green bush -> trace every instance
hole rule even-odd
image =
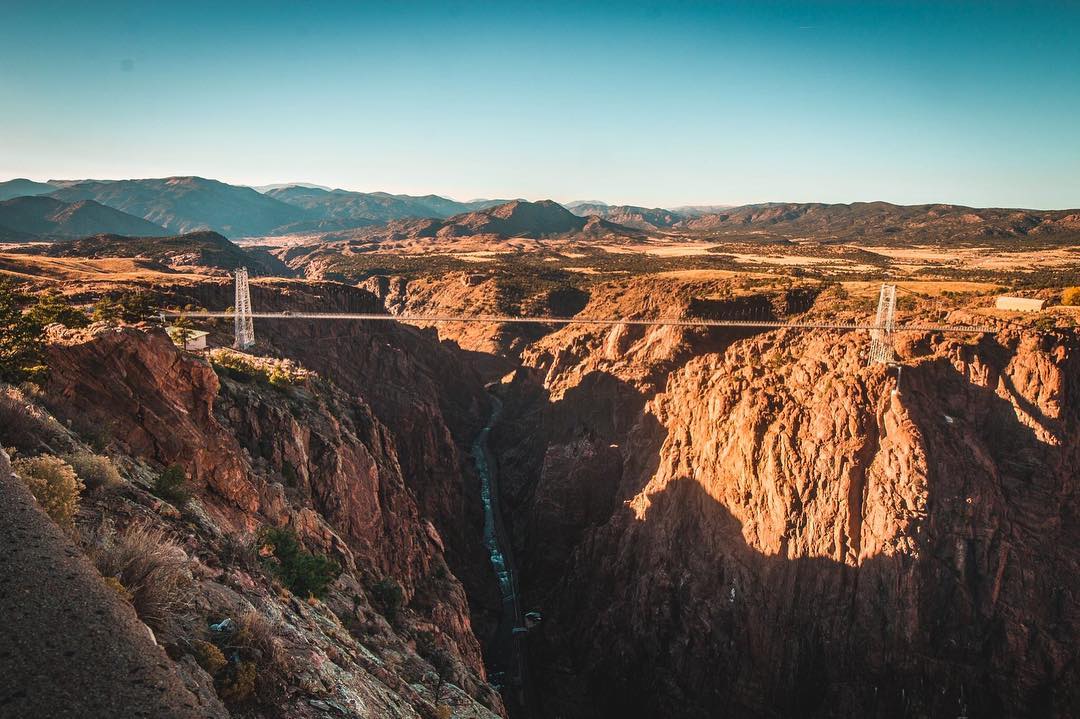
[[[157,314],[157,310],[149,293],[133,291],[122,294],[119,298],[118,302],[122,319],[127,322],[136,322],[154,319]]]
[[[280,388],[301,384],[312,374],[291,360],[266,357],[257,357],[225,348],[217,348],[210,351],[211,364],[217,372],[238,381],[245,382],[254,382]]]
[[[110,325],[118,324],[121,320],[123,315],[123,310],[117,301],[110,297],[106,296],[98,300],[93,306],[91,315],[93,322],[104,322]]]
[[[370,586],[370,596],[376,607],[389,621],[395,621],[404,602],[404,590],[398,582],[391,577],[387,577]]]
[[[79,328],[86,327],[90,322],[85,312],[69,303],[59,292],[51,291],[39,295],[36,302],[27,312],[28,319],[41,327],[57,323],[69,328]]]
[[[115,465],[108,457],[87,452],[78,452],[62,457],[75,471],[80,480],[84,483],[85,487],[91,490],[116,487],[123,484],[123,480]]]
[[[79,507],[80,493],[84,487],[73,468],[59,457],[48,455],[42,455],[37,457],[18,459],[13,463],[13,469],[22,479],[47,514],[58,524],[66,528],[71,528],[74,524],[74,519]]]
[[[159,497],[174,504],[183,505],[190,499],[190,492],[187,486],[186,475],[183,469],[177,465],[173,465],[164,470],[155,482],[153,492]]]
[[[23,307],[29,302],[29,298],[8,281],[0,279],[0,381],[15,384],[25,381],[40,383],[44,381],[46,369],[44,362],[44,346],[42,334],[43,326],[29,314],[23,312]]]
[[[269,562],[269,570],[276,576],[296,595],[304,597],[323,597],[328,587],[341,573],[341,565],[324,555],[310,553],[302,547],[295,533],[288,528],[267,528],[261,534],[261,543],[268,548],[274,561]]]

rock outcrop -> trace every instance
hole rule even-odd
[[[513,524],[526,605],[544,610],[544,628],[530,638],[532,673],[542,716],[1071,716],[1080,700],[1074,655],[1080,621],[1080,550],[1075,468],[1080,457],[1080,348],[1074,335],[1000,334],[970,342],[928,334],[902,342],[903,374],[865,365],[864,338],[856,334],[783,331],[743,337],[706,336],[666,329],[594,331],[568,328],[546,338],[524,354],[533,368],[502,388],[510,410],[495,439]]]
[[[350,395],[321,377],[272,383],[258,371],[260,359],[250,358],[251,365],[214,367],[204,360],[178,351],[162,331],[94,326],[87,330],[53,330],[49,345],[50,376],[44,398],[55,414],[133,463],[135,474],[170,465],[184,467],[198,501],[190,509],[200,530],[188,540],[215,564],[222,561],[217,543],[251,534],[264,526],[289,526],[311,549],[331,556],[346,570],[326,602],[340,621],[355,623],[357,631],[327,627],[326,612],[278,600],[250,578],[233,574],[228,586],[206,585],[207,607],[256,608],[295,627],[297,650],[316,651],[321,669],[305,696],[353,707],[375,704],[394,708],[392,713],[370,715],[405,716],[430,713],[441,699],[417,690],[423,665],[409,647],[421,633],[453,657],[456,688],[447,692],[468,716],[489,716],[502,710],[497,695],[486,685],[479,643],[473,633],[465,591],[446,564],[444,537],[423,513],[411,486],[444,479],[433,472],[407,483],[403,471],[425,472],[424,456],[404,462],[393,434],[358,393]],[[371,607],[383,601],[371,594],[372,585],[390,579],[401,587],[404,614],[387,624]],[[97,505],[103,521],[120,517],[124,523],[160,521],[140,510],[135,514],[106,503]],[[303,692],[281,708],[289,716],[307,716]],[[384,666],[388,652],[414,667],[407,672]],[[250,589],[236,596],[237,586]]]

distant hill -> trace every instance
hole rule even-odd
[[[293,187],[315,188],[329,191],[331,188],[326,186],[309,183],[290,182],[292,183],[279,183],[256,186],[249,186],[253,189],[264,194],[270,191],[284,188]]]
[[[334,229],[335,224],[340,228],[355,226],[357,221],[370,224],[408,218],[444,218],[457,214],[503,204],[506,200],[482,200],[470,202],[459,202],[435,195],[417,196],[397,195],[380,192],[370,193],[355,192],[337,189],[331,190],[307,186],[296,185],[268,190],[267,195],[281,201],[305,209],[310,215],[309,223],[316,222],[322,224],[311,229]]]
[[[4,182],[0,182],[0,201],[18,197],[46,194],[57,189],[52,184],[36,182],[23,178],[17,178]]]
[[[388,223],[384,226],[361,231],[358,235],[369,240],[400,240],[426,238],[451,238],[490,235],[506,238],[516,237],[536,239],[572,234],[611,234],[638,235],[638,231],[611,223],[597,217],[579,217],[554,201],[548,200],[533,202],[514,200],[496,206],[452,216],[444,220],[433,219],[401,220]]]
[[[581,216],[595,215],[607,220],[624,226],[647,230],[652,229],[668,228],[685,219],[683,215],[661,208],[648,208],[625,205],[609,205],[605,203],[589,203],[579,202],[568,208],[574,213]]]
[[[90,200],[86,200],[69,203],[47,196],[24,196],[0,201],[0,238],[9,241],[67,238],[102,233],[118,233],[157,236],[168,234],[163,228],[145,220]]]
[[[586,206],[590,206],[598,208],[602,208],[611,206],[607,203],[599,200],[577,200],[575,201],[561,203],[563,206],[572,211],[576,211],[579,207]]]
[[[308,219],[308,215],[300,208],[277,200],[248,187],[236,186],[198,177],[172,177],[168,178],[107,181],[52,181],[64,185],[49,195],[68,202],[89,199],[143,218],[175,233],[207,229],[229,236],[246,236],[270,234],[278,227]]]
[[[820,241],[934,242],[975,244],[1029,238],[1058,243],[1080,241],[1080,210],[1043,211],[1018,209],[978,208],[941,204],[903,206],[882,202],[844,204],[798,203],[773,203],[743,206],[686,220],[676,228],[714,236],[740,236],[775,237],[789,239],[811,238]]]
[[[707,214],[713,214],[725,211],[731,209],[734,205],[686,205],[684,206],[679,206],[668,209],[678,214],[689,217],[694,217]]]
[[[243,249],[220,234],[210,231],[200,231],[176,236],[160,237],[131,237],[112,234],[104,234],[55,243],[34,252],[55,257],[116,258],[125,257],[148,259],[173,268],[186,267],[208,267],[231,270],[244,265],[259,275],[291,276],[291,272],[284,264],[265,251]]]

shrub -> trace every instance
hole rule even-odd
[[[131,595],[132,604],[140,618],[155,630],[162,630],[169,618],[190,608],[194,581],[189,568],[189,561],[184,549],[162,530],[135,525],[121,535],[109,530],[101,533],[90,553],[93,562],[103,576],[116,578]]]
[[[250,571],[258,566],[258,546],[255,538],[249,535],[233,534],[227,534],[222,538],[218,555],[222,566],[237,566]]]
[[[97,301],[93,306],[91,315],[94,322],[104,322],[110,325],[118,324],[122,318],[123,310],[121,307],[113,298],[106,296]]]
[[[242,657],[250,660],[260,666],[282,668],[285,662],[285,653],[280,641],[275,634],[270,624],[264,616],[256,611],[250,611],[241,616],[237,624],[237,629],[230,642],[230,646],[240,652]]]
[[[183,505],[190,499],[190,492],[187,486],[185,472],[181,467],[174,465],[164,470],[155,482],[153,492],[159,497],[174,504]]]
[[[311,377],[311,373],[291,360],[255,356],[225,348],[217,348],[210,351],[211,364],[217,372],[238,381],[265,384],[278,388],[283,388],[293,385],[301,384]]]
[[[1076,286],[1072,287],[1068,287],[1063,290],[1061,298],[1061,304],[1069,306],[1080,306],[1080,286]]]
[[[270,564],[271,571],[295,594],[302,597],[315,596],[324,597],[327,587],[342,573],[339,564],[324,555],[310,553],[303,548],[294,532],[285,528],[268,528],[261,533],[261,541],[276,561]]]
[[[241,615],[232,628],[214,634],[212,640],[223,656],[229,658],[228,667],[217,675],[216,685],[221,698],[232,703],[243,702],[254,693],[265,700],[282,693],[282,678],[291,674],[283,646],[267,619],[257,611],[252,610]]]
[[[1057,328],[1057,319],[1052,315],[1044,315],[1039,317],[1034,321],[1033,326],[1038,330],[1044,332],[1050,332]]]
[[[80,328],[85,327],[90,323],[86,313],[70,304],[58,292],[52,291],[39,295],[35,304],[30,307],[26,314],[28,319],[41,327],[57,323],[69,328]]]
[[[192,642],[193,655],[199,665],[212,676],[217,675],[228,663],[219,647],[210,642],[199,640]]]
[[[88,445],[97,453],[103,453],[113,439],[112,434],[106,422],[100,417],[81,414],[68,419],[68,426],[73,431]]]
[[[133,600],[133,596],[116,577],[103,577],[105,584],[112,589],[126,602],[130,604]]]
[[[152,297],[148,293],[134,291],[122,294],[118,301],[121,311],[121,316],[124,321],[133,322],[146,321],[154,318],[157,313]]]
[[[242,661],[231,665],[228,671],[217,685],[220,698],[229,703],[242,703],[251,697],[254,692],[257,675],[257,669],[254,663],[247,661]]]
[[[45,449],[62,434],[63,430],[46,412],[29,401],[21,391],[9,386],[0,387],[0,446],[13,447],[23,453],[37,452]]]
[[[79,497],[83,486],[73,468],[61,459],[51,455],[42,455],[37,457],[17,460],[13,463],[13,470],[21,476],[41,506],[56,523],[66,528],[73,527],[74,519],[79,507]]]
[[[108,457],[87,452],[77,452],[64,456],[64,459],[75,471],[80,480],[84,483],[85,487],[92,490],[113,488],[123,484],[123,480],[115,465]]]
[[[370,586],[370,595],[375,605],[388,620],[395,621],[404,602],[404,591],[400,584],[391,577],[387,577]]]

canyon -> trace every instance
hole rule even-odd
[[[0,256],[0,272],[20,287],[22,311],[45,315],[39,386],[2,386],[0,445],[13,451],[16,471],[25,457],[105,456],[120,472],[117,485],[83,490],[71,542],[91,559],[132,533],[160,532],[184,558],[186,601],[163,621],[121,592],[111,609],[129,626],[145,624],[169,659],[160,682],[183,685],[200,712],[216,717],[630,717],[1073,716],[1080,705],[1076,661],[1080,550],[1074,468],[1080,460],[1080,345],[1072,307],[1056,304],[1037,316],[996,311],[990,298],[1006,282],[1026,296],[1054,299],[1051,282],[1076,273],[1068,249],[1031,250],[1029,273],[1008,268],[1017,248],[878,247],[771,239],[704,246],[632,234],[549,203],[511,202],[444,219],[393,221],[338,240],[238,245],[214,231],[138,239],[110,234],[29,246]],[[983,326],[994,332],[905,331],[895,335],[893,364],[869,364],[867,332],[793,328],[304,319],[305,312],[430,316],[471,315],[866,323],[879,289],[859,267],[899,275],[898,323]],[[250,266],[252,305],[279,318],[256,318],[255,346],[236,351],[231,319],[198,318],[197,309],[224,310],[234,303],[232,266]],[[751,219],[783,234],[815,222],[848,223],[837,209],[803,206],[763,209]],[[181,351],[153,308],[171,308],[206,335],[210,351]],[[259,627],[262,644],[213,660],[226,621]],[[277,552],[292,541],[301,560],[328,572],[322,584],[287,574]],[[949,279],[968,251],[988,268],[976,281]],[[955,211],[906,209],[911,222],[953,223]],[[635,216],[638,227],[669,221],[638,208],[614,208],[609,217]],[[160,486],[168,472],[180,472],[187,496],[174,496]]]
[[[178,518],[138,487],[89,499],[82,512],[98,521],[158,523],[181,531],[200,566],[202,603],[213,612],[247,604],[280,620],[289,652],[315,652],[323,669],[274,705],[259,704],[259,716],[315,716],[326,701],[363,716],[430,716],[444,700],[456,716],[566,717],[617,716],[1069,716],[1077,706],[1076,647],[1078,538],[1074,466],[1080,461],[1077,338],[1073,331],[1027,332],[1002,324],[996,334],[966,338],[908,332],[896,348],[902,371],[865,364],[865,336],[833,331],[571,325],[560,328],[447,325],[425,328],[375,322],[312,323],[263,320],[252,356],[293,362],[314,374],[290,388],[270,387],[178,350],[152,325],[49,330],[49,380],[40,401],[68,430],[63,443],[86,442],[93,426],[137,478],[156,466],[183,465],[197,498]],[[815,316],[832,298],[812,283],[736,290],[729,281],[645,276],[594,286],[571,302],[585,316],[696,316],[749,310],[780,318]],[[495,307],[507,299],[497,281],[455,276],[420,281],[378,277],[365,289],[322,280],[255,279],[252,299],[260,309],[430,312],[488,297]],[[261,590],[255,575],[222,559],[222,540],[265,526],[293,527],[306,546],[335,558],[345,570],[324,603],[342,629],[327,628],[317,609]],[[496,474],[502,538],[515,563],[515,614],[533,610],[543,618],[526,633],[508,636],[505,603],[485,542],[484,484],[474,453],[486,432],[486,460]],[[225,307],[233,289],[226,278],[144,285],[163,304]],[[431,636],[454,657],[453,694],[434,696],[422,669]],[[372,587],[380,577],[392,577],[404,593],[400,616],[385,620]],[[165,639],[187,682],[215,706],[211,678]],[[214,344],[228,345],[230,326],[208,323]],[[72,301],[99,287],[70,284]],[[567,301],[542,294],[532,303]]]

